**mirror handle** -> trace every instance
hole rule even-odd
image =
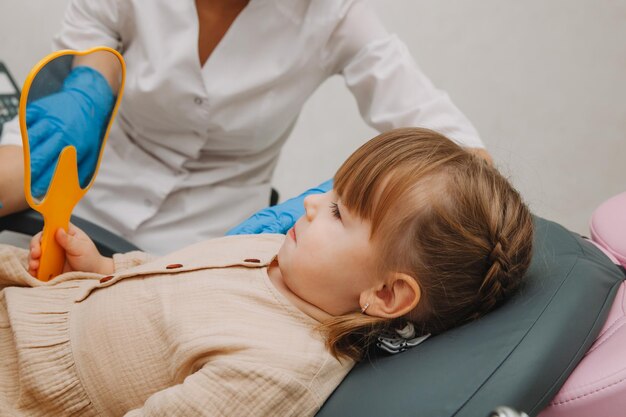
[[[69,225],[70,217],[74,207],[82,197],[86,191],[81,189],[79,185],[76,149],[71,145],[62,150],[46,196],[38,209],[44,218],[44,228],[41,241],[41,249],[42,253],[37,278],[43,281],[47,281],[62,273],[65,262],[65,252],[57,242],[55,236],[57,229],[62,228],[67,232]]]
[[[44,215],[44,227],[41,242],[41,255],[39,268],[37,274],[37,278],[42,281],[47,281],[62,273],[65,261],[65,252],[57,242],[55,236],[57,228],[63,227],[67,231],[68,224],[64,226],[62,221],[56,222],[51,220],[49,216]]]

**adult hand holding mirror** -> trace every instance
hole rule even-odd
[[[20,124],[23,141],[25,169],[25,182],[24,189],[27,203],[44,216],[44,229],[42,237],[42,252],[37,278],[46,281],[62,272],[65,259],[64,252],[54,238],[59,227],[67,230],[72,210],[94,181],[109,130],[122,95],[125,71],[123,59],[116,51],[104,46],[84,51],[59,51],[45,58],[34,67],[25,82],[20,103]]]

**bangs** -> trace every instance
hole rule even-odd
[[[360,218],[371,222],[372,226],[371,237],[373,238],[379,231],[381,225],[391,212],[394,216],[405,217],[398,211],[413,212],[420,204],[415,200],[416,190],[426,177],[438,170],[444,165],[465,152],[457,145],[438,133],[425,129],[412,128],[394,130],[381,134],[363,145],[348,158],[336,173],[334,180],[335,191],[347,209]],[[403,204],[407,200],[416,204]]]

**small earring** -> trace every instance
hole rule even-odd
[[[368,303],[366,303],[361,309],[361,313],[364,314],[367,309],[368,308],[370,304]]]

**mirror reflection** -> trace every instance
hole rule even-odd
[[[79,185],[83,190],[92,182],[116,101],[121,86],[122,64],[116,55],[110,52],[101,50],[84,55],[67,54],[59,56],[46,63],[35,76],[27,93],[27,103],[25,116],[30,157],[30,190],[33,198],[40,201],[46,196],[56,168],[61,151],[68,146],[75,146],[77,155]]]

